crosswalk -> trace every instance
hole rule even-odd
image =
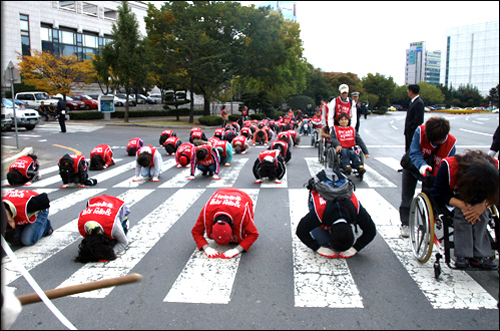
[[[290,255],[293,262],[289,271],[293,279],[294,307],[349,308],[364,309],[363,291],[357,286],[357,276],[351,272],[349,259],[328,259],[320,256],[302,244],[295,234],[298,222],[308,211],[307,200],[308,190],[292,179],[298,175],[305,183],[309,177],[322,169],[316,157],[293,158],[281,183],[265,182],[261,185],[253,184],[251,173],[253,159],[247,155],[235,157],[230,167],[221,167],[221,180],[210,180],[201,176],[198,171],[195,181],[187,181],[190,169],[176,169],[173,157],[164,157],[159,183],[131,181],[135,164],[132,158],[117,159],[116,165],[101,172],[90,172],[90,176],[98,180],[98,185],[81,189],[59,190],[61,181],[55,165],[42,170],[43,179],[35,183],[29,188],[38,192],[47,192],[51,198],[50,219],[54,220],[71,213],[72,220],[55,229],[53,235],[43,238],[34,246],[18,248],[15,254],[27,270],[43,268],[46,263],[71,249],[77,249],[75,244],[81,240],[77,225],[77,216],[89,198],[102,194],[110,194],[122,199],[131,208],[133,221],[134,211],[138,210],[145,215],[133,223],[128,234],[129,244],[124,253],[115,260],[103,263],[89,263],[79,266],[75,272],[58,280],[58,288],[98,280],[126,275],[137,270],[141,261],[147,260],[152,251],[165,250],[159,243],[175,225],[189,217],[191,228],[205,202],[204,198],[220,187],[237,187],[249,194],[253,200],[256,213],[261,208],[263,191],[275,190],[280,193],[278,204],[284,204],[288,210],[288,214],[282,216],[292,239],[289,246]],[[414,259],[408,241],[399,237],[399,214],[394,206],[376,191],[380,188],[396,189],[395,179],[400,180],[396,164],[400,163],[397,159],[375,157],[368,162],[363,182],[357,185],[356,194],[376,224],[378,235],[382,238],[433,309],[497,309],[497,300],[493,297],[465,272],[451,269],[443,264],[442,281],[435,281],[431,261],[422,266]],[[202,251],[197,250],[193,242],[181,244],[193,250],[171,286],[157,290],[163,292],[163,303],[220,304],[230,304],[237,282],[240,266],[251,253],[241,254],[230,260],[208,259]],[[18,287],[20,275],[11,261],[6,256],[2,261],[2,282],[11,287]],[[90,299],[105,299],[115,288],[107,288],[72,296]],[[221,252],[233,247],[219,247],[211,240],[209,244]],[[264,226],[263,221],[256,218],[256,225],[260,232]],[[150,211],[146,212],[137,206],[147,205]],[[261,236],[254,245],[258,245],[267,236]],[[386,169],[383,174],[375,169]],[[62,259],[60,263],[73,263]],[[190,227],[184,230],[190,232]]]

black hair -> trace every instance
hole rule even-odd
[[[429,142],[435,143],[439,143],[446,138],[450,131],[450,123],[446,118],[442,117],[431,117],[426,121],[425,126],[425,131],[426,137]]]
[[[346,113],[340,113],[338,119],[339,122],[341,120],[339,119],[346,118],[349,120],[349,115]]]
[[[330,227],[330,243],[333,249],[338,252],[342,252],[347,250],[353,246],[354,242],[354,234],[350,224],[345,222],[341,222],[335,223]]]
[[[79,249],[78,256],[73,260],[76,262],[86,263],[91,262],[99,262],[99,260],[104,260],[109,261],[117,259],[113,249],[113,245],[111,241],[107,236],[102,233],[100,229],[93,229],[87,237],[85,237],[79,245]]]
[[[270,179],[269,180],[273,181],[276,179],[277,175],[277,171],[276,166],[274,162],[263,161],[260,165],[257,171],[261,179],[262,178],[266,177]]]
[[[202,148],[197,150],[196,151],[196,156],[198,160],[203,160],[207,157],[208,153],[208,152],[207,148]]]
[[[232,227],[233,226],[233,222],[228,216],[223,214],[220,214],[215,217],[213,224],[218,223],[216,222],[220,221],[224,222],[228,224]]]
[[[264,131],[260,130],[258,132],[257,130],[257,134],[256,132],[257,137],[261,139],[265,136]]]
[[[171,144],[166,144],[165,147],[166,152],[169,154],[171,154],[175,152],[175,147]]]
[[[234,151],[236,154],[240,154],[242,149],[241,146],[237,145],[234,149]]]
[[[16,185],[23,184],[23,177],[21,173],[18,169],[13,169],[7,173],[7,179],[10,185],[12,186]]]
[[[143,167],[147,167],[151,166],[152,160],[152,155],[146,152],[139,154],[137,161],[138,164]]]
[[[100,155],[94,154],[96,155],[93,155],[90,161],[90,165],[89,169],[92,170],[102,170],[105,163]]]
[[[127,154],[128,152],[128,156],[133,156],[135,155],[137,151],[135,147],[131,147],[130,149],[129,147]]]
[[[408,90],[409,90],[414,94],[419,94],[420,88],[420,86],[416,84],[411,84],[408,86]]]

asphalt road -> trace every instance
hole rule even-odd
[[[32,247],[14,247],[17,256],[44,290],[94,280],[135,273],[143,275],[142,282],[75,297],[55,298],[54,305],[79,329],[488,329],[499,330],[499,318],[497,306],[499,279],[497,271],[467,272],[451,270],[443,264],[443,276],[434,281],[431,261],[422,267],[413,259],[407,239],[399,238],[399,213],[401,174],[397,172],[399,160],[404,150],[403,128],[406,112],[361,119],[361,134],[370,151],[370,158],[366,162],[367,174],[362,182],[355,178],[357,196],[376,222],[378,233],[373,242],[349,260],[322,258],[297,241],[295,234],[296,224],[307,211],[305,182],[320,168],[317,162],[317,150],[309,146],[310,137],[303,137],[300,148],[294,148],[284,184],[254,184],[251,168],[262,147],[253,147],[247,155],[236,155],[231,167],[221,167],[221,181],[212,181],[197,172],[195,181],[188,182],[184,170],[173,168],[172,157],[163,155],[164,169],[158,184],[150,182],[139,185],[131,183],[133,159],[125,154],[125,145],[132,137],[142,137],[146,144],[157,146],[161,128],[105,126],[103,121],[86,124],[68,122],[66,134],[59,133],[58,123],[44,123],[30,132],[19,132],[20,147],[33,146],[44,170],[41,180],[29,189],[48,192],[51,203],[50,216],[55,232]],[[247,191],[255,201],[255,222],[260,235],[249,251],[232,260],[210,260],[197,251],[190,232],[201,210],[217,186],[233,187]],[[88,199],[99,194],[107,194],[123,198],[131,205],[129,247],[115,262],[83,265],[73,262],[81,238],[74,223]],[[113,148],[116,165],[100,172],[90,172],[90,176],[99,179],[96,187],[61,189],[55,164],[64,153],[80,152],[87,156],[92,148],[105,142]],[[498,120],[498,114],[448,115],[459,153],[469,148],[488,151]],[[42,303],[26,306],[11,329],[66,329]],[[8,258],[2,260],[2,279],[20,295],[33,292],[23,277],[16,274]],[[14,132],[2,133],[2,144],[15,145]],[[182,142],[188,141],[189,129],[175,129]],[[206,129],[207,138],[214,133]]]

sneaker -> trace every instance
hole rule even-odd
[[[464,269],[469,267],[469,260],[467,258],[461,257],[457,257],[456,261],[455,262],[455,267],[460,269]]]
[[[353,168],[349,165],[347,165],[344,169],[345,173],[348,175],[351,173],[352,169]]]
[[[360,165],[358,169],[359,174],[362,175],[366,172],[366,170],[363,165]]]
[[[280,184],[283,182],[277,179],[273,182],[276,184]]]
[[[54,231],[53,228],[50,228],[44,236],[45,237],[47,237],[53,234]]]
[[[477,267],[483,269],[494,269],[498,266],[487,257],[483,257],[481,258],[472,258],[470,261],[470,265],[473,267]]]
[[[409,226],[407,225],[402,225],[400,229],[401,231],[401,237],[406,238],[410,237],[409,236]]]

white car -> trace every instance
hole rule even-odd
[[[149,98],[155,101],[155,103],[161,104],[162,103],[163,103],[161,94],[157,94],[153,93],[155,94],[151,94],[150,93]]]
[[[28,108],[38,109],[38,108],[43,100],[44,104],[44,105],[48,106],[51,103],[58,104],[56,103],[60,100],[59,99],[53,98],[49,98],[49,94],[45,92],[41,92],[37,91],[39,92],[21,92],[16,94],[15,99],[21,100],[21,101],[25,102]]]
[[[33,130],[40,121],[40,116],[37,110],[29,109],[22,109],[16,105],[16,117],[17,127],[23,127],[27,130]],[[2,122],[2,128],[5,123],[5,129],[8,129],[8,125],[6,119],[10,118],[12,122],[11,123],[11,128],[15,127],[14,118],[14,113],[12,101],[3,97],[1,106]]]

